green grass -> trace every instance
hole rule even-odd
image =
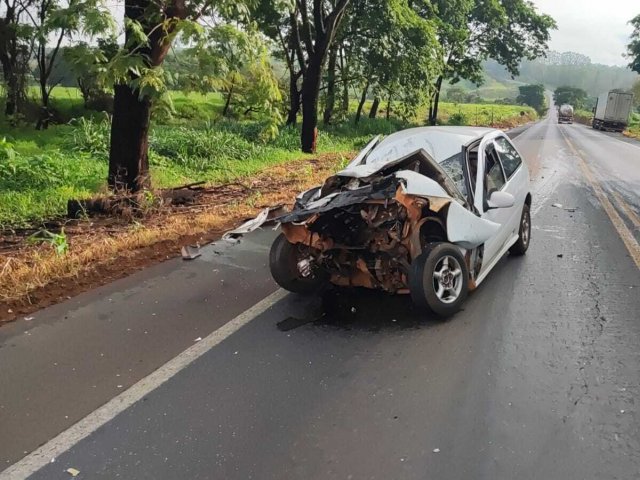
[[[452,123],[465,125],[484,126],[513,126],[530,121],[536,120],[539,117],[533,108],[525,106],[492,104],[461,104],[441,102],[439,106],[438,121],[443,124]],[[426,110],[424,114],[426,117]]]
[[[67,125],[55,125],[43,132],[37,132],[31,126],[13,129],[3,128],[0,137],[6,137],[9,142],[0,146],[0,228],[36,223],[65,213],[67,201],[73,198],[84,198],[105,190],[108,161],[109,123],[107,119],[80,119]],[[240,122],[224,120],[215,122],[200,122],[187,126],[183,123],[154,125],[150,137],[150,153],[151,175],[154,187],[164,188],[197,181],[224,182],[251,176],[269,166],[305,157],[299,150],[299,130],[292,128],[283,128],[275,139],[266,142],[256,141],[263,126],[257,122]],[[390,133],[406,125],[396,121],[363,119],[359,125],[343,124],[321,130],[318,139],[318,153],[355,151],[362,147],[374,133]]]
[[[9,143],[0,143],[0,228],[33,224],[65,213],[67,200],[85,198],[106,189],[110,124],[105,113],[92,112],[86,116],[78,89],[57,87],[53,90],[52,105],[69,120],[66,124],[53,125],[46,131],[36,131],[32,126],[10,127],[0,118],[0,141],[4,136]],[[159,111],[154,119],[150,136],[150,154],[151,176],[154,187],[164,188],[202,180],[216,183],[249,177],[270,166],[305,157],[299,150],[299,129],[282,127],[276,139],[259,141],[263,125],[255,120],[230,120],[221,118],[223,99],[218,95],[187,94],[175,92],[171,94],[175,113],[169,117]],[[365,115],[356,126],[352,117],[341,123],[327,127],[319,126],[318,153],[339,152],[345,153],[358,150],[376,134],[387,134],[412,125],[397,119],[370,119]],[[525,107],[497,105],[460,105],[441,103],[441,122],[448,122],[455,113],[461,114],[467,124],[489,125],[492,111],[495,124],[512,119],[522,120],[518,113],[523,109],[529,118],[535,118],[535,112]],[[415,118],[424,119],[427,112],[423,110]],[[383,101],[380,112],[383,116],[386,105]],[[30,96],[38,95],[36,90],[30,90]],[[368,114],[369,104],[364,111]]]
[[[640,113],[635,112],[631,114],[629,127],[628,130],[628,134],[636,138],[640,138]]]

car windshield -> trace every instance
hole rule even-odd
[[[463,161],[462,151],[449,157],[440,162],[440,165],[447,175],[448,175],[465,198],[467,197],[467,192],[466,183],[464,178]]]

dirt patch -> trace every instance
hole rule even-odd
[[[251,179],[224,185],[211,185],[198,192],[191,203],[184,205],[171,205],[153,208],[135,216],[98,217],[79,220],[55,219],[44,224],[48,232],[63,234],[66,253],[56,252],[56,245],[52,242],[33,243],[32,237],[39,229],[25,229],[0,232],[0,324],[72,297],[79,293],[128,275],[143,268],[180,255],[181,246],[198,243],[202,245],[218,239],[222,233],[266,207],[281,204],[290,205],[294,194],[321,183],[327,176],[336,171],[346,156],[339,154],[326,154],[310,160],[306,159],[272,167]]]

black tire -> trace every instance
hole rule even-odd
[[[530,206],[526,203],[523,208],[519,230],[518,240],[510,247],[509,252],[513,255],[521,256],[525,254],[529,246],[531,237],[531,229]]]
[[[468,269],[464,258],[459,249],[450,243],[443,242],[429,244],[419,256],[414,259],[411,265],[409,275],[409,288],[412,300],[416,306],[430,311],[441,317],[449,317],[459,311],[468,294],[469,284],[469,278]],[[439,297],[436,291],[436,280],[433,273],[442,266],[441,262],[445,257],[456,259],[458,265],[453,267],[459,267],[461,271],[459,278],[460,284],[460,291],[452,301],[446,301]],[[455,285],[457,281],[456,277],[453,281]]]
[[[328,279],[328,275],[325,271],[318,268],[314,268],[308,277],[303,277],[300,273],[297,266],[300,256],[300,251],[298,246],[290,243],[282,233],[274,240],[271,248],[269,258],[270,269],[273,279],[284,289],[294,293],[307,294],[316,292],[322,288],[326,283]]]

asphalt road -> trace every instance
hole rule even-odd
[[[321,299],[276,293],[257,310],[235,317],[277,289],[269,278],[265,260],[273,232],[267,230],[246,238],[238,245],[213,244],[194,262],[170,261],[33,315],[35,319],[0,328],[0,460],[9,466],[120,393],[142,391],[122,412],[96,429],[85,421],[77,445],[63,434],[39,452],[65,451],[41,462],[31,454],[0,476],[17,479],[38,468],[32,479],[68,479],[67,467],[79,469],[79,478],[188,479],[627,479],[640,477],[640,302],[640,144],[578,125],[557,125],[552,117],[520,133],[514,141],[533,170],[533,237],[526,257],[503,259],[455,317],[444,323],[414,311],[407,298],[360,291],[326,293]],[[189,346],[205,345],[194,361],[159,370],[171,372],[157,388],[129,387]],[[120,411],[111,401],[111,416]],[[206,335],[221,331],[217,340]]]

